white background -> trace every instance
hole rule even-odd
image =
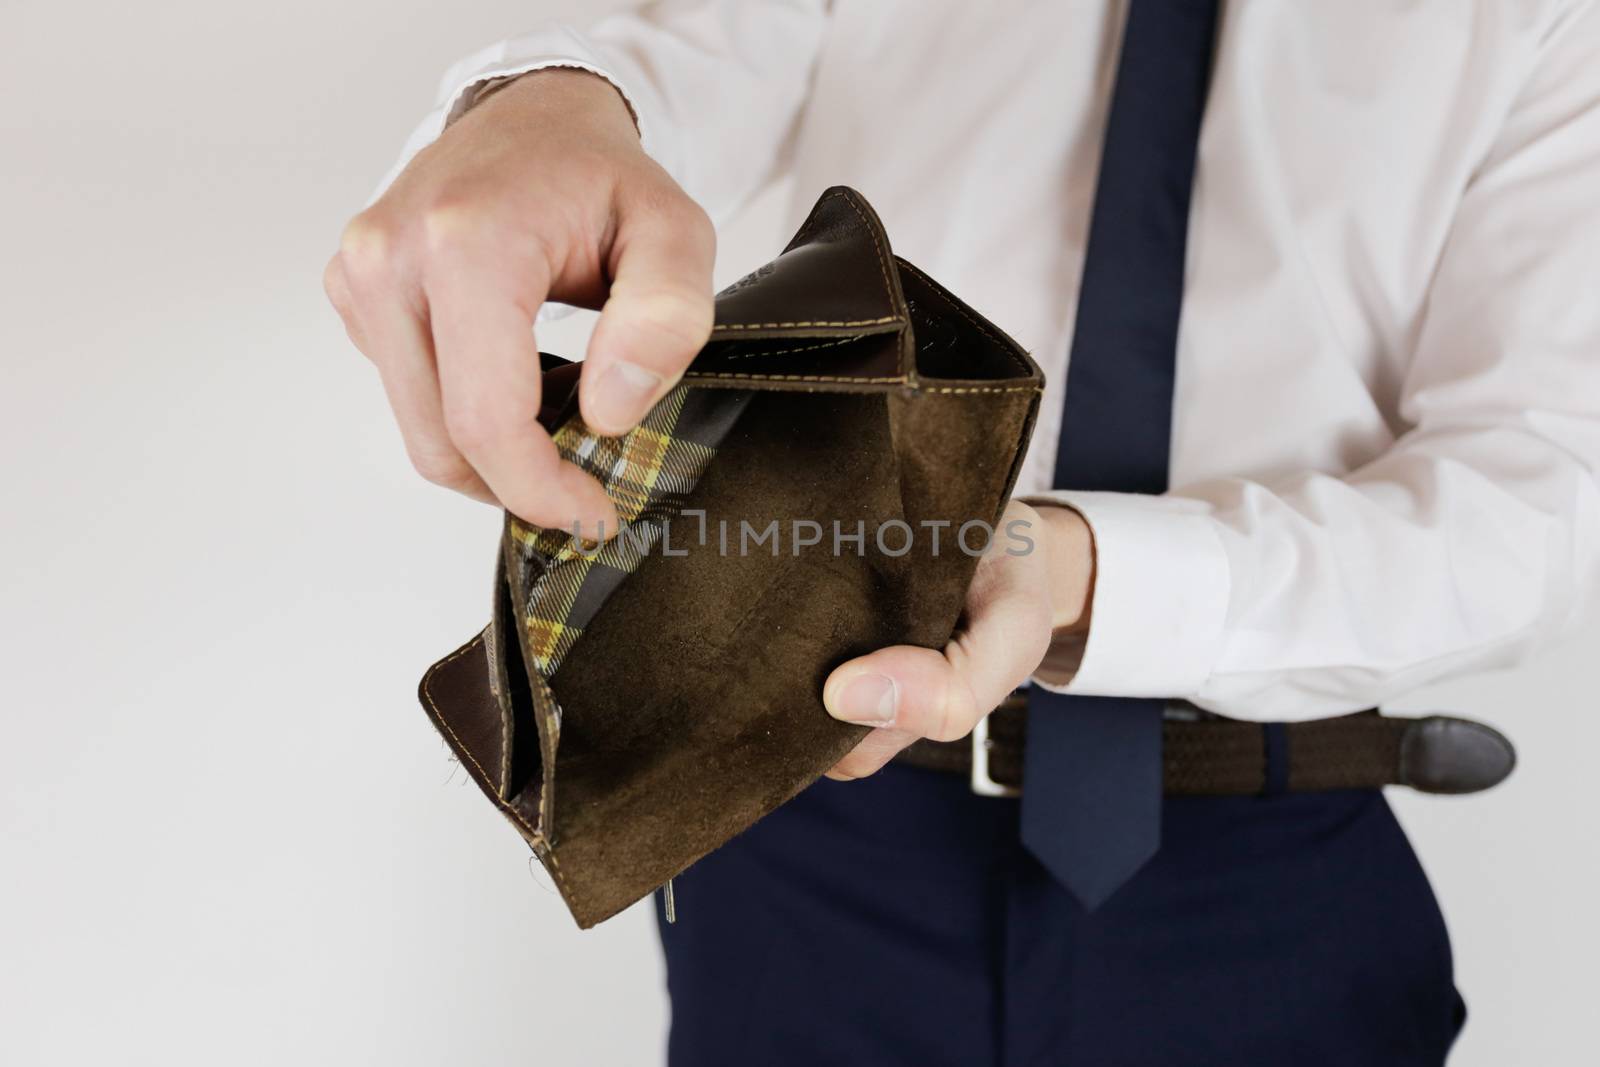
[[[318,286],[344,217],[358,208],[456,56],[581,5],[503,0],[111,4],[3,0],[0,4],[0,419],[0,538],[0,1064],[652,1064],[659,1060],[667,1014],[651,917],[642,908],[580,935],[513,833],[452,766],[413,698],[419,672],[484,622],[497,516],[421,483],[408,469],[374,374],[347,344]],[[1593,627],[1519,671],[1466,679],[1406,703],[1476,714],[1513,732],[1523,755],[1517,777],[1487,798],[1394,798],[1437,886],[1456,939],[1459,979],[1473,1013],[1453,1063],[1469,1067],[1595,1064],[1597,783],[1600,628]],[[737,277],[781,246],[771,196],[722,241],[721,278]],[[582,321],[542,331],[543,348],[576,355]]]

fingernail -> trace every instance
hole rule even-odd
[[[829,710],[834,717],[846,721],[875,726],[886,726],[893,722],[897,711],[898,693],[896,683],[889,677],[877,674],[865,674],[853,679],[846,684]]]
[[[648,411],[663,383],[662,377],[638,365],[626,362],[615,362],[605,369],[595,384],[595,394],[591,403],[592,414],[600,429],[620,432],[635,425]]]

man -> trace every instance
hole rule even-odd
[[[325,281],[355,343],[377,364],[413,462],[425,477],[544,525],[616,526],[600,487],[560,460],[539,425],[534,318],[546,299],[601,308],[580,386],[583,417],[601,432],[624,433],[671,386],[709,334],[714,226],[776,175],[793,175],[797,211],[829,184],[855,185],[879,208],[900,249],[1030,348],[1050,382],[1012,512],[1042,529],[1042,553],[985,560],[947,649],[885,649],[837,668],[822,694],[832,715],[879,727],[830,776],[805,794],[678,880],[684,915],[665,928],[675,1063],[1234,1064],[1438,1064],[1462,1023],[1443,926],[1415,858],[1376,789],[1168,798],[1142,814],[1122,783],[1147,771],[1148,710],[1166,705],[1263,723],[1314,720],[1371,707],[1438,677],[1510,662],[1545,643],[1593,599],[1600,552],[1600,11],[1588,0],[1310,4],[1168,0],[1072,4],[728,0],[659,8],[506,42],[456,67],[384,194],[349,225]],[[1019,800],[974,795],[959,778],[888,761],[917,738],[958,739],[1030,677],[1026,783]],[[1165,348],[1169,362],[1133,379],[1116,354]],[[1131,449],[1154,457],[1124,486],[1100,477]],[[1149,302],[1148,320],[1106,322],[1130,293]],[[1082,398],[1092,393],[1112,409],[1110,449]]]

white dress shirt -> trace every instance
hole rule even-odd
[[[1600,11],[1587,0],[1342,0],[1328,3],[1226,2],[1199,152],[1178,360],[1169,494],[1049,491],[1076,296],[1124,10],[1123,3],[931,0],[720,0],[615,15],[584,29],[554,27],[497,45],[456,65],[404,158],[435,138],[483,80],[551,65],[583,66],[613,81],[635,110],[644,145],[720,223],[777,175],[795,175],[795,223],[826,185],[854,185],[877,207],[898,250],[1015,336],[1042,364],[1050,384],[1018,491],[1077,507],[1093,527],[1098,561],[1090,633],[1074,670],[1042,670],[1040,681],[1075,693],[1183,698],[1230,716],[1298,720],[1373,706],[1434,678],[1514,661],[1567,627],[1595,596],[1600,547]]]

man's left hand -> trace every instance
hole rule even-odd
[[[919,737],[949,742],[962,738],[1038,667],[1055,636],[1080,632],[1085,628],[1095,565],[1090,529],[1078,513],[1066,507],[1035,508],[1012,500],[1001,519],[999,530],[1010,530],[1019,519],[1036,547],[1023,554],[1010,554],[1005,539],[997,536],[977,567],[966,598],[960,627],[942,651],[912,646],[888,647],[842,664],[828,677],[823,694],[828,713],[841,720],[877,727],[827,773],[842,781],[872,774]]]

